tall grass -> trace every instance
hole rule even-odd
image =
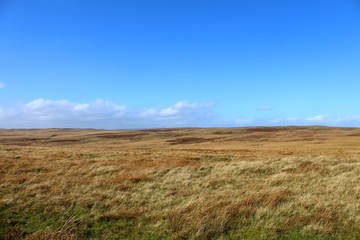
[[[42,142],[27,146],[1,143],[0,154],[0,239],[284,239],[360,239],[360,168],[359,147],[348,137],[342,135],[332,139],[333,134],[326,137],[332,145],[322,144],[315,145],[298,142],[279,142],[290,138],[282,135],[254,147],[254,141],[235,143],[232,139],[236,134],[236,129],[216,131],[217,139],[222,132],[229,135],[228,140],[200,143],[177,145],[167,143],[167,138],[148,134],[143,141],[136,142],[132,139],[112,144],[113,138],[95,138],[87,132],[77,133],[76,139],[88,138],[82,143],[72,144],[61,142],[50,143]],[[211,138],[210,130],[199,130],[186,134],[198,138]],[[268,133],[268,130],[245,131],[241,129],[240,133],[249,134]],[[158,148],[148,147],[149,141],[158,143]],[[40,135],[47,138],[43,131]]]

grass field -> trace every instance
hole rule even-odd
[[[240,128],[124,130],[115,131],[66,129],[0,130],[0,239],[306,239],[360,239],[360,128],[334,128],[314,126],[310,127],[262,127]]]

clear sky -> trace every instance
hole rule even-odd
[[[196,0],[115,0],[111,1],[59,0],[0,0],[0,128],[66,127],[122,128],[175,127],[201,127],[271,125],[307,125],[360,126],[360,1],[356,0]]]

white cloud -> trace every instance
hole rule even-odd
[[[329,117],[333,116],[330,114],[325,114],[323,115],[318,115],[314,117],[310,117],[305,119],[306,121],[315,122],[323,122],[330,119]]]
[[[235,123],[242,126],[246,126],[251,125],[255,123],[260,122],[256,119],[250,118],[240,117],[242,118],[237,118],[235,121]]]
[[[274,108],[271,106],[263,106],[265,107],[260,107],[255,110],[259,111],[264,111],[271,110]]]
[[[2,82],[0,82],[0,89],[3,88],[5,88],[6,85]]]
[[[76,103],[66,100],[53,100],[37,99],[27,103],[22,103],[0,106],[0,128],[39,128],[56,127],[60,128],[64,127],[69,128],[95,128],[114,129],[137,128],[177,127],[187,127],[212,126],[215,124],[212,113],[209,109],[213,104],[212,102],[196,103],[190,103],[185,101],[181,101],[167,107],[159,108],[130,109],[123,105],[118,105],[105,100],[99,99],[89,103]]]
[[[151,108],[133,109],[121,104],[116,104],[106,100],[100,99],[87,103],[76,103],[66,100],[55,100],[37,99],[27,103],[7,104],[0,105],[0,128],[91,128],[114,129],[152,128],[171,127],[225,127],[248,126],[272,126],[295,125],[316,125],[339,126],[347,126],[360,127],[360,116],[353,116],[337,117],[330,114],[326,114],[301,118],[297,117],[281,118],[253,118],[243,117],[235,119],[225,119],[218,116],[212,111],[213,102],[207,102],[193,103],[185,101],[180,101],[170,106]]]
[[[296,125],[320,125],[331,126],[356,127],[360,127],[360,116],[353,116],[337,117],[330,114],[322,114],[324,115],[319,115],[311,117],[303,118],[296,117],[282,118],[259,119],[255,118],[245,118],[241,117],[236,119],[235,122],[239,126],[273,126]]]

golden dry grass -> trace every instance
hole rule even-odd
[[[66,129],[11,130],[0,130],[0,239],[221,239],[360,239],[360,128],[334,128],[315,126],[311,127],[270,127],[203,129],[166,129],[113,131]]]

